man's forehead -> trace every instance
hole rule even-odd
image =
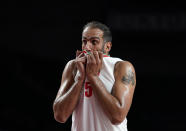
[[[87,39],[92,38],[99,38],[103,36],[103,31],[99,30],[101,29],[96,28],[92,28],[86,27],[88,28],[85,28],[82,34],[82,38],[89,38]]]

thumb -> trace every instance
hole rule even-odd
[[[81,51],[77,50],[76,53],[76,57],[78,57],[80,55]]]

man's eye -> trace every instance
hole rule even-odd
[[[83,44],[86,44],[88,42],[86,40],[82,40]]]
[[[92,44],[97,44],[99,42],[96,40],[92,40]]]

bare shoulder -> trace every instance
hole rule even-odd
[[[75,59],[73,59],[69,61],[68,62],[65,67],[63,73],[63,75],[68,75],[66,76],[70,75],[73,75],[74,76],[76,72],[76,66]]]
[[[121,82],[125,84],[132,84],[134,86],[136,82],[136,76],[134,67],[131,62],[127,61],[119,61],[121,62],[117,62],[115,65],[114,72],[115,79],[118,80],[116,79],[122,80]]]
[[[116,63],[115,66],[115,72],[119,72],[123,70],[131,70],[135,71],[134,67],[131,62],[127,61],[120,61]]]
[[[73,60],[68,61],[66,65],[66,67],[71,68],[73,68],[75,65],[75,59],[71,59]]]

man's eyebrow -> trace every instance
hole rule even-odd
[[[99,39],[100,41],[100,38],[98,37],[90,37],[89,39]],[[87,39],[89,38],[85,37],[83,35],[82,39]]]

